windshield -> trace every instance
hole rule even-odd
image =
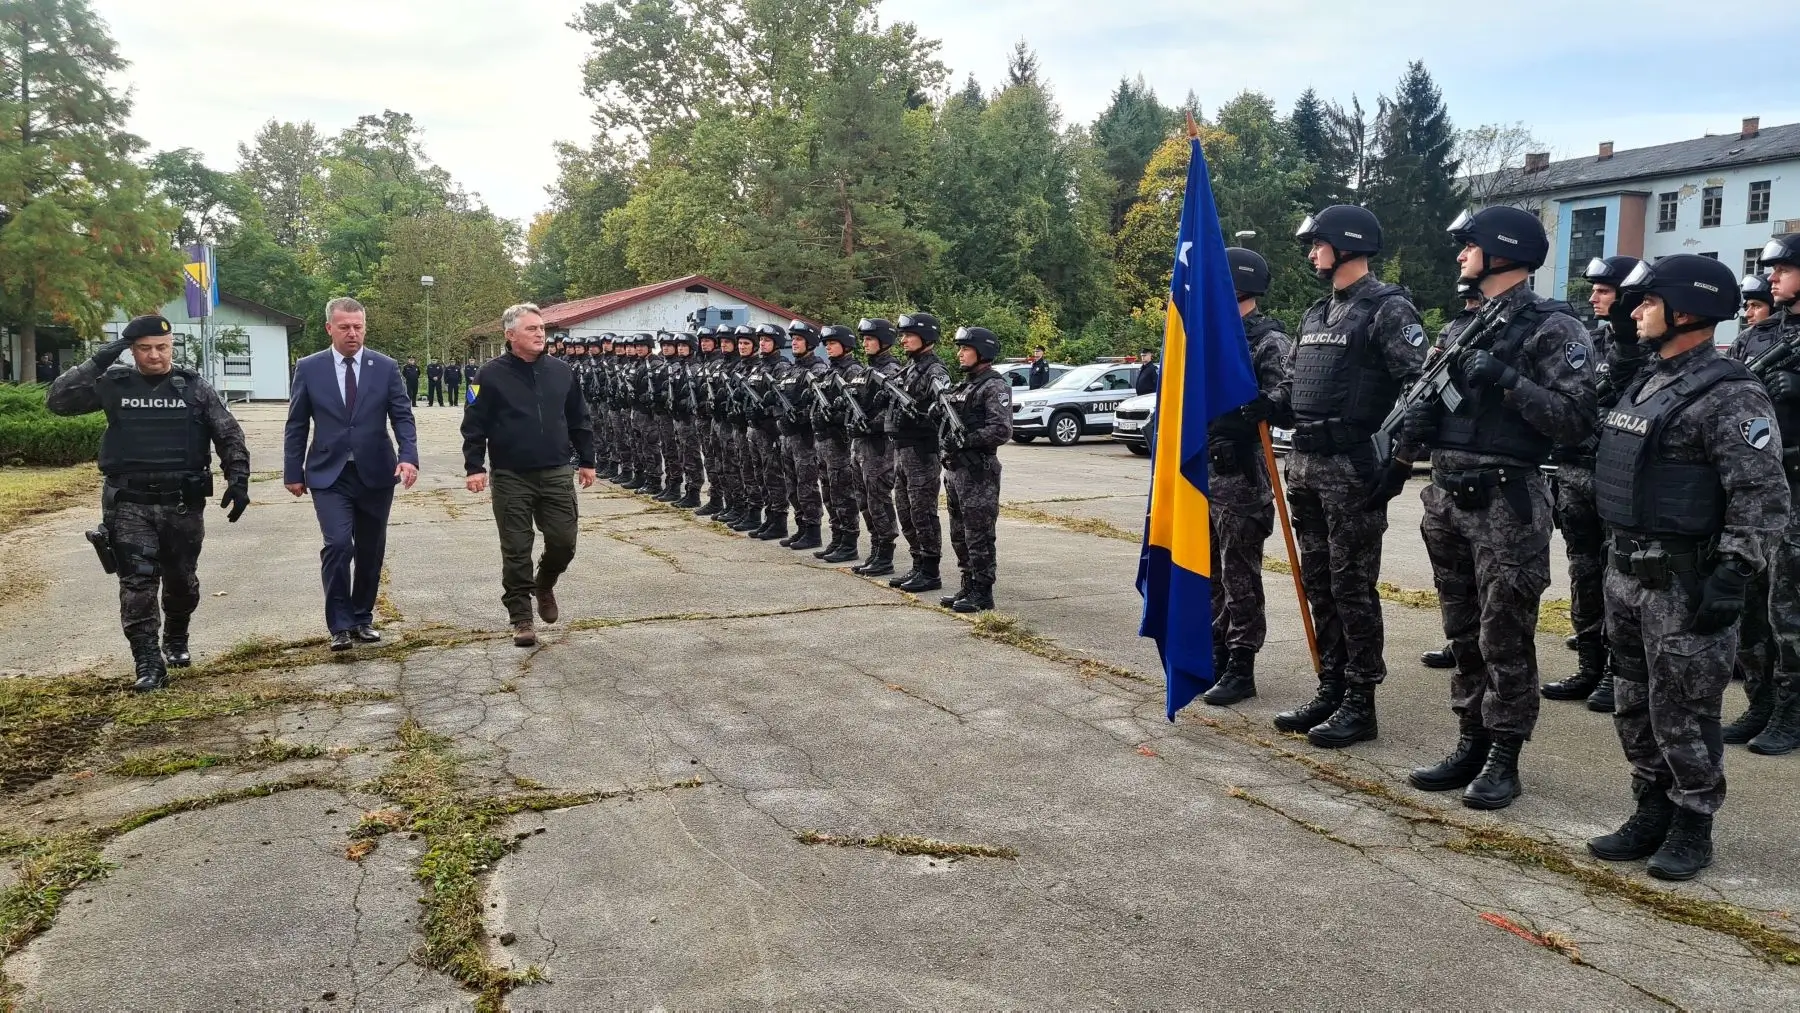
[[[1075,368],[1052,381],[1046,389],[1065,389],[1084,390],[1089,384],[1103,375],[1113,367],[1107,364],[1094,364]]]

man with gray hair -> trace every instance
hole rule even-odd
[[[477,371],[475,399],[467,406],[462,426],[467,489],[475,494],[491,488],[503,559],[503,603],[508,612],[516,647],[537,645],[532,613],[533,598],[542,621],[556,623],[559,613],[553,587],[575,556],[579,513],[569,464],[573,455],[580,486],[589,488],[596,479],[593,433],[587,403],[568,363],[545,353],[545,324],[539,308],[529,303],[507,307],[501,321],[508,348]],[[544,553],[533,566],[534,527],[544,535]],[[485,462],[490,458],[493,468],[491,478]]]

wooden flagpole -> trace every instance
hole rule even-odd
[[[1272,491],[1282,530],[1304,630],[1316,673],[1322,670],[1315,628],[1304,586],[1302,573],[1284,491],[1268,425],[1265,421],[1258,424],[1259,432]]]

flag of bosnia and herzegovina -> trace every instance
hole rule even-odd
[[[1211,596],[1212,558],[1208,492],[1207,429],[1211,419],[1245,405],[1258,394],[1205,159],[1198,139],[1192,139],[1185,197],[1180,222],[1164,340],[1145,536],[1136,583],[1145,603],[1140,635],[1156,639],[1165,672],[1168,719],[1214,683]]]

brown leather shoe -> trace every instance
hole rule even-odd
[[[513,624],[513,641],[515,646],[525,648],[538,646],[538,640],[532,622],[527,619]]]
[[[534,592],[539,616],[546,624],[554,624],[559,619],[559,611],[557,601],[552,588],[544,588]]]

